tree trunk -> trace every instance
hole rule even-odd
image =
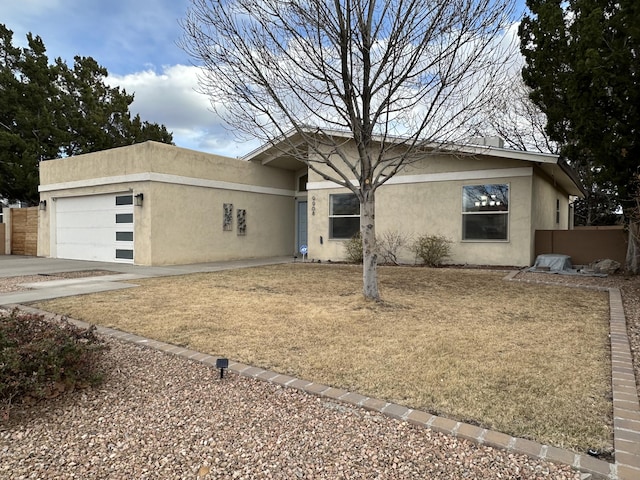
[[[377,274],[377,260],[375,230],[375,200],[374,191],[370,190],[363,193],[363,200],[360,206],[361,211],[360,224],[363,247],[363,294],[366,299],[378,301],[380,299],[378,287]]]
[[[636,275],[640,273],[640,222],[631,219],[628,226],[629,230],[627,254],[626,255],[626,268],[627,272]]]

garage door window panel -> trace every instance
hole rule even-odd
[[[133,195],[125,195],[121,196],[116,196],[115,199],[115,204],[116,206],[129,205],[133,205]]]
[[[129,249],[116,249],[116,259],[120,259],[133,260],[134,256],[133,255],[133,250]]]
[[[133,232],[130,231],[126,232],[122,232],[118,231],[117,233],[116,231],[116,241],[122,242],[123,241],[133,241]]]
[[[116,223],[119,224],[132,224],[133,222],[133,214],[131,213],[124,213],[120,214],[116,214]]]

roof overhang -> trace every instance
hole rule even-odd
[[[299,160],[294,152],[302,149],[306,150],[306,142],[301,135],[295,133],[272,142],[267,143],[249,153],[242,158],[247,161],[258,162],[263,165],[293,171],[297,171],[305,167],[305,163]]]
[[[484,156],[519,161],[530,162],[541,170],[570,195],[584,197],[585,192],[577,175],[566,162],[557,155],[553,154],[524,151],[510,149],[486,145],[466,144],[441,144],[433,143],[420,145],[425,151],[440,152],[445,154],[479,156]],[[243,159],[286,170],[296,171],[304,168],[305,163],[297,158],[296,153],[303,151],[308,151],[306,136],[296,132],[292,132],[264,145],[244,156]],[[352,136],[348,132],[324,130],[323,135],[347,140]],[[408,139],[404,137],[374,137],[374,141],[380,142],[384,141],[401,144]],[[313,132],[304,132],[310,134]]]

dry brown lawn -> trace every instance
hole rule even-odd
[[[605,450],[612,449],[612,414],[608,336],[608,298],[605,292],[564,287],[504,282],[505,272],[498,271],[388,267],[378,268],[383,303],[365,302],[361,295],[361,269],[356,266],[293,264],[144,280],[137,288],[59,299],[38,304],[43,309],[183,346],[312,381],[319,382],[522,437],[583,452],[590,448]]]

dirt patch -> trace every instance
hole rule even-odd
[[[61,272],[54,273],[48,274],[40,274],[41,276],[48,277],[55,277],[63,279],[69,279],[102,276],[118,274],[118,272],[111,271],[107,270],[81,270],[83,271]]]
[[[116,274],[118,273],[116,272],[105,270],[81,270],[83,271],[60,272],[45,274],[31,275],[12,277],[0,277],[0,293],[5,293],[30,290],[22,284],[44,282],[57,280],[92,277]]]

